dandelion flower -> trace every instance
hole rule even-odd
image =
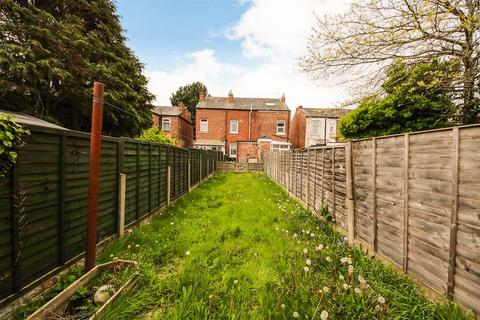
[[[378,302],[381,304],[384,304],[385,302],[385,298],[383,296],[379,296],[378,298]]]
[[[327,293],[328,292],[330,291],[330,288],[326,286],[324,286],[323,289],[323,291]]]
[[[327,262],[331,262],[331,258],[328,256],[327,255],[326,260]]]
[[[299,313],[295,311],[294,313],[293,311],[293,317],[295,318],[299,318]]]
[[[141,245],[138,244],[136,244],[135,247],[137,248]]]
[[[362,293],[361,292],[361,291],[357,286],[355,289],[354,287],[354,292],[358,294]]]
[[[213,297],[213,295],[211,293],[209,296],[209,299],[212,299]]]
[[[345,279],[343,275],[341,274],[340,273],[339,278],[340,280],[344,280]]]
[[[320,244],[314,249],[317,251],[321,251],[323,249],[323,245],[321,244]]]
[[[190,251],[186,251],[185,254],[187,256],[191,255],[190,254]]]
[[[348,272],[350,275],[353,274],[354,269],[352,265],[349,265],[348,270]]]
[[[286,305],[285,304],[281,304],[281,308],[284,309],[286,308]]]
[[[169,223],[172,225],[174,225],[174,222]]]
[[[127,248],[130,249],[131,247],[131,245],[128,245]]]
[[[307,248],[304,248],[303,251],[304,254],[307,254],[308,252]]]
[[[309,272],[309,270],[310,270],[308,266],[305,266],[304,269],[305,272]]]
[[[310,266],[308,265],[311,265],[311,260],[310,259],[306,259],[306,263],[305,261],[306,265]]]
[[[237,284],[238,282],[238,280],[234,280],[234,284]]]
[[[278,227],[275,228],[277,232],[279,229]]]
[[[305,230],[302,230],[302,233],[305,233]]]
[[[325,310],[323,310],[320,315],[321,320],[327,320],[329,315],[327,311]]]
[[[313,232],[309,235],[312,237],[316,236],[315,235]]]
[[[348,288],[348,286],[345,282],[343,285],[343,289],[347,290]]]
[[[295,238],[298,236],[295,232],[293,235],[294,239]]]
[[[134,231],[131,229],[127,229],[128,234],[129,233],[132,233]]]
[[[307,235],[311,233],[310,232],[308,229],[306,232]]]

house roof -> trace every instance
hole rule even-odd
[[[178,116],[181,114],[181,110],[177,107],[173,106],[158,106],[154,107],[153,113],[160,115],[177,116]]]
[[[196,109],[226,109],[247,110],[276,111],[289,111],[288,107],[286,103],[277,98],[240,98],[236,97],[233,99],[233,103],[228,103],[228,97],[215,97],[207,96],[205,100],[198,103]]]
[[[18,123],[22,124],[39,126],[41,127],[57,129],[64,130],[68,130],[68,129],[60,126],[41,119],[33,116],[21,113],[15,112],[10,111],[0,110],[0,113],[5,114],[12,116],[14,120]]]
[[[307,117],[323,117],[338,118],[352,111],[352,109],[338,108],[303,108],[304,112],[305,112]]]
[[[226,143],[222,140],[204,139],[198,139],[193,143],[196,145],[200,145],[217,146],[224,146],[225,144]]]

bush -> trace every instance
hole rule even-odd
[[[17,150],[22,144],[24,136],[30,134],[28,130],[24,130],[19,124],[17,124],[11,116],[4,114],[0,114],[0,178],[3,178],[15,163],[17,158]]]
[[[141,136],[136,139],[140,141],[151,142],[152,142],[171,145],[175,145],[176,143],[175,139],[174,139],[167,133],[161,130],[158,126],[154,126],[154,127],[147,129],[142,132]]]

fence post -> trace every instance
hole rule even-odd
[[[404,206],[403,229],[403,271],[406,272],[408,271],[408,232],[409,210],[408,204],[409,202],[409,147],[410,144],[409,139],[409,134],[405,134],[404,137],[404,198]]]
[[[191,159],[188,159],[188,190],[190,193],[191,189]]]
[[[325,147],[323,147],[322,150],[323,150],[322,155],[322,183],[321,198],[322,206],[324,206],[325,200]]]
[[[200,152],[199,161],[199,184],[202,180],[202,155]]]
[[[209,167],[209,160],[207,157],[207,172],[206,177],[208,178],[210,174]]]
[[[171,168],[170,163],[167,168],[167,206],[170,206],[171,198]]]
[[[333,219],[336,224],[336,202],[335,195],[336,197],[336,192],[335,187],[336,189],[335,178],[335,173],[336,175],[335,168],[336,149],[334,146],[332,149],[332,194],[333,202],[332,206],[333,206],[332,210],[333,214]]]
[[[455,284],[456,258],[457,237],[458,225],[459,190],[459,164],[460,142],[459,127],[454,127],[452,133],[453,146],[452,165],[452,195],[451,218],[450,237],[449,260],[449,264],[447,288],[447,297],[453,300],[453,296]]]
[[[125,219],[125,207],[126,185],[126,174],[122,173],[119,176],[119,193],[118,197],[119,201],[118,208],[119,208],[118,213],[118,232],[120,238],[124,235]]]
[[[58,225],[58,237],[59,259],[59,264],[63,265],[65,261],[65,231],[64,227],[65,223],[65,185],[66,167],[65,163],[66,159],[66,140],[67,138],[64,130],[61,137],[61,146],[59,164],[59,200],[58,217],[57,221]]]
[[[378,230],[377,221],[377,188],[376,184],[377,172],[377,141],[375,137],[372,140],[372,200],[373,222],[373,248],[374,252],[377,252],[377,234]]]
[[[306,200],[307,210],[310,210],[309,200],[310,200],[310,160],[310,148],[307,148],[307,159],[306,182]]]
[[[355,236],[355,214],[354,191],[353,163],[353,146],[352,141],[348,141],[346,145],[346,187],[347,199],[346,197],[347,205],[347,227],[348,239],[349,243],[353,243]]]

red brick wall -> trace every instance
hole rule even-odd
[[[153,125],[161,128],[162,124],[162,118],[169,118],[171,123],[171,127],[169,133],[171,137],[176,139],[179,146],[185,147],[189,147],[193,146],[193,124],[178,116],[170,116],[164,115],[162,116],[155,114],[153,116]]]
[[[301,106],[297,107],[296,111],[292,120],[290,131],[290,143],[292,144],[291,149],[305,148],[306,122],[306,115]]]
[[[266,112],[258,111],[253,113],[252,126],[252,140],[256,140],[261,137],[267,137],[272,139],[272,140],[288,142],[289,138],[289,132],[290,112],[288,111]],[[281,135],[277,135],[277,121],[284,120],[285,122],[285,134]]]
[[[226,110],[201,109],[196,109],[196,139],[203,139],[220,140],[225,141],[226,115]],[[200,119],[208,119],[208,133],[200,133]]]
[[[255,159],[258,159],[258,147],[257,143],[238,143],[237,146],[237,161],[245,163],[249,161],[247,160],[251,158]]]
[[[267,154],[270,150],[271,141],[261,141],[259,142],[258,143],[258,152],[259,162],[263,162],[266,152]]]

